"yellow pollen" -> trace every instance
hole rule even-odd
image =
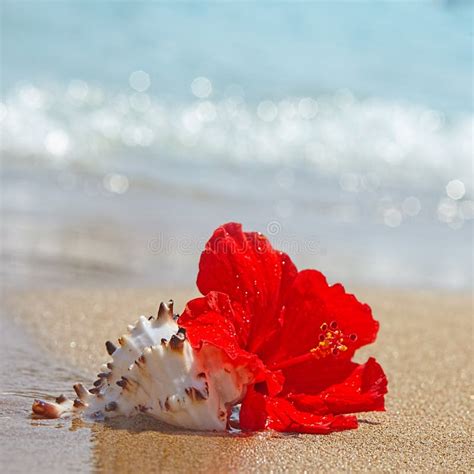
[[[337,322],[333,322],[330,324],[324,323],[320,326],[321,332],[319,339],[318,345],[311,349],[310,352],[312,356],[318,359],[324,358],[330,355],[336,355],[340,352],[344,352],[348,350],[347,342],[349,339],[337,326]]]
[[[329,324],[323,323],[320,328],[319,340],[317,345],[305,353],[282,361],[274,362],[271,367],[274,370],[281,370],[304,363],[314,358],[318,360],[325,358],[331,355],[336,357],[340,352],[344,352],[348,350],[348,345],[357,340],[357,334],[346,335],[339,329],[336,321],[334,321]]]

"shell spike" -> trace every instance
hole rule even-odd
[[[56,403],[60,404],[66,402],[68,400],[67,397],[63,394],[62,394],[56,398],[55,401]]]
[[[90,392],[86,389],[84,385],[80,383],[78,383],[73,386],[73,387],[78,397],[81,401],[86,401],[90,396]]]
[[[135,329],[137,329],[141,332],[145,331],[150,327],[150,323],[147,317],[143,316],[140,316],[135,326],[132,327],[132,331],[129,332],[133,333],[131,332]]]
[[[113,355],[116,349],[116,346],[110,341],[106,341],[105,346],[106,344],[106,349],[109,355]]]
[[[173,307],[174,303],[173,300],[169,300],[168,304],[161,302],[158,311],[157,316],[157,320],[168,318],[173,319]]]
[[[169,345],[171,349],[178,352],[182,352],[183,351],[185,338],[183,334],[179,333],[176,333],[178,334],[172,336],[169,342]]]

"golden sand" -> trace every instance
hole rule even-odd
[[[30,466],[35,458],[38,471],[47,470],[41,439],[49,436],[66,447],[55,451],[53,470],[71,466],[71,454],[90,449],[77,467],[79,471],[98,470],[106,472],[224,472],[279,471],[296,472],[324,470],[383,470],[468,472],[473,469],[472,457],[472,301],[469,295],[450,293],[411,292],[371,290],[356,292],[360,299],[369,302],[382,326],[377,343],[357,353],[357,360],[362,361],[373,354],[385,368],[389,381],[387,412],[360,414],[360,429],[325,436],[265,433],[247,435],[209,434],[178,431],[150,419],[116,420],[110,423],[85,424],[79,421],[43,422],[36,426],[26,416],[32,401],[30,396],[19,400],[21,419],[14,425],[23,427],[9,435],[26,437],[9,454],[10,465],[21,471],[22,466]],[[83,382],[90,383],[101,363],[107,360],[103,341],[119,336],[140,314],[153,315],[160,300],[173,297],[179,311],[191,293],[144,290],[68,290],[6,295],[7,314],[32,334],[44,358],[48,353],[72,375],[61,377],[66,389],[74,382],[78,372],[84,374]],[[71,448],[71,438],[78,445]],[[50,384],[57,388],[56,380]]]

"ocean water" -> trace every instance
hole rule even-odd
[[[15,263],[56,258],[63,262],[95,255],[91,248],[104,233],[88,234],[87,250],[78,252],[78,235],[64,243],[64,227],[73,211],[78,228],[92,228],[91,219],[108,217],[115,231],[107,234],[106,242],[114,241],[113,266],[126,267],[154,282],[164,280],[154,271],[157,258],[167,269],[167,283],[190,282],[200,245],[218,221],[235,220],[267,233],[282,247],[306,246],[295,251],[299,265],[321,267],[332,279],[345,278],[351,282],[467,288],[472,284],[472,221],[474,213],[472,182],[473,125],[472,68],[473,9],[471,2],[260,2],[198,3],[140,2],[7,1],[2,4],[2,78],[0,113],[4,214],[10,224],[2,250]],[[164,256],[149,246],[157,239],[176,246]],[[178,234],[193,241],[187,254],[175,244]],[[111,262],[99,251],[93,265]],[[40,244],[30,236],[39,232],[50,245]],[[56,225],[45,225],[44,214]],[[136,238],[138,228],[146,237]]]

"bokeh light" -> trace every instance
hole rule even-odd
[[[52,155],[56,157],[61,157],[65,155],[68,151],[70,147],[70,140],[68,135],[65,131],[57,129],[52,131],[47,134],[44,141],[44,145],[47,151]]]
[[[260,119],[265,122],[271,122],[275,120],[278,114],[278,110],[274,102],[269,100],[265,100],[260,102],[257,109],[257,114]]]
[[[80,103],[85,101],[89,92],[89,88],[88,84],[84,81],[78,79],[74,79],[69,82],[67,90],[67,93],[71,99],[75,101]]]
[[[104,177],[103,181],[103,185],[106,190],[112,193],[119,194],[124,194],[129,188],[129,182],[128,178],[124,175],[116,173],[111,173],[113,174],[108,174]]]
[[[191,90],[194,95],[198,98],[203,99],[207,98],[211,95],[213,90],[211,81],[205,77],[196,77],[191,84]]]
[[[129,79],[129,83],[132,88],[138,92],[143,92],[147,91],[151,84],[151,79],[149,74],[142,70],[138,70],[131,73]]]
[[[390,208],[386,210],[385,211],[383,216],[385,225],[389,227],[394,228],[398,227],[402,224],[403,217],[401,213],[398,209],[394,208]]]
[[[45,103],[45,96],[43,92],[38,88],[29,84],[22,87],[19,92],[19,97],[22,102],[28,107],[34,109],[39,109],[43,107]]]
[[[449,223],[454,221],[457,215],[458,211],[458,205],[456,201],[449,198],[444,198],[439,201],[437,211],[439,220],[442,222]]]
[[[461,199],[465,194],[465,186],[463,182],[457,179],[449,182],[446,186],[446,192],[448,196],[452,199],[457,200]]]

